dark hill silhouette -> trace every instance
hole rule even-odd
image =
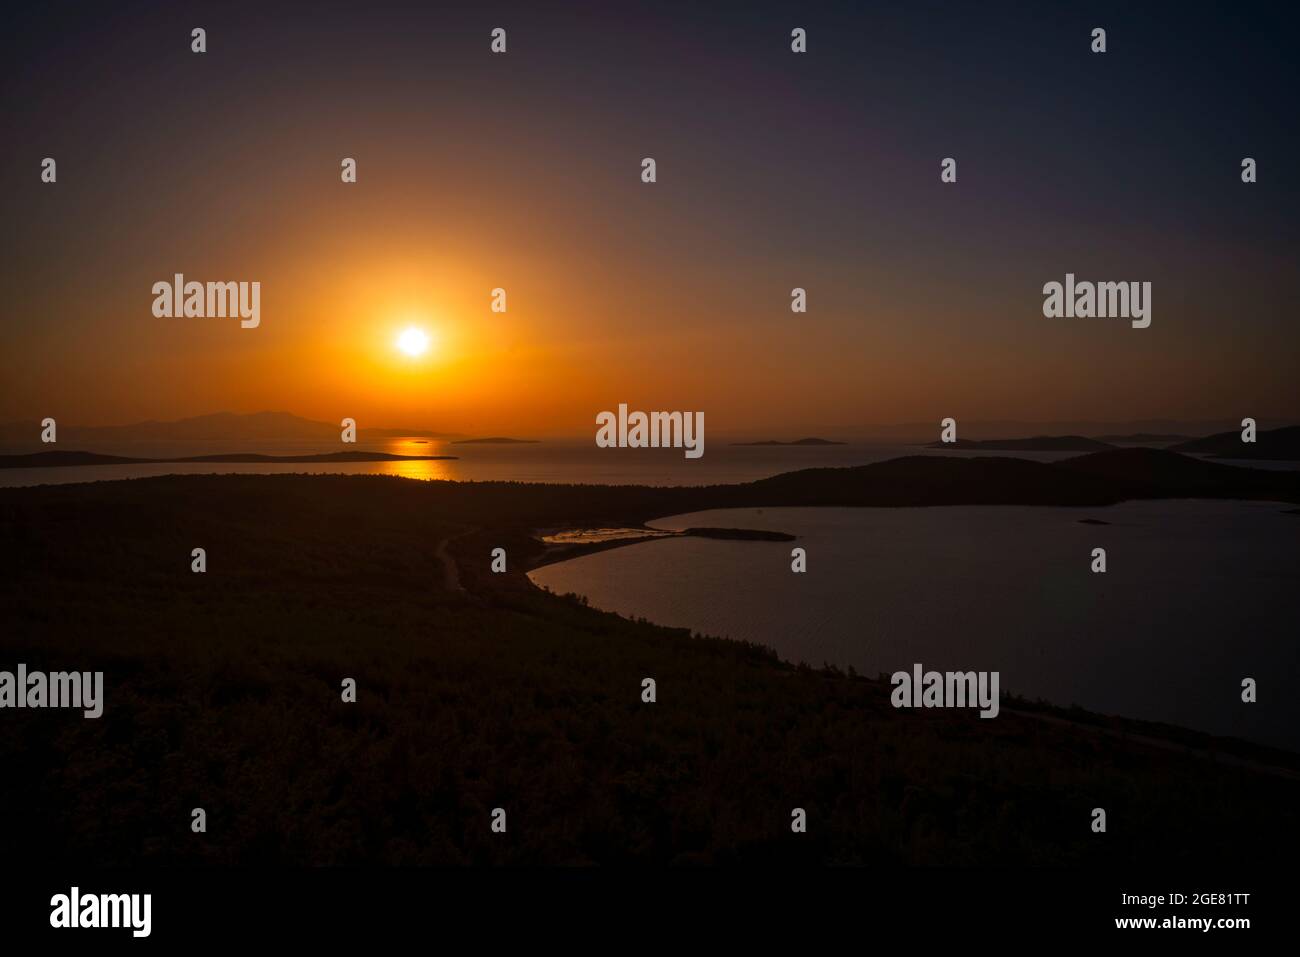
[[[1165,445],[1174,443],[1191,441],[1194,437],[1190,435],[1140,432],[1138,433],[1094,436],[1097,441],[1115,445]]]
[[[1171,446],[1170,451],[1192,454],[1202,454],[1225,458],[1300,461],[1300,426],[1289,426],[1265,431],[1258,431],[1254,443],[1242,442],[1240,430],[1225,432]]]
[[[1300,501],[1300,474],[1245,468],[1204,461],[1166,451],[1149,449],[1114,449],[1049,463],[1003,457],[959,457],[911,456],[848,469],[815,469],[791,472],[736,488],[746,504],[865,505],[1024,504],[1083,505],[1112,504],[1126,499],[1197,496],[1221,498],[1274,498],[1280,501]]]
[[[858,467],[813,469],[787,473],[738,487],[737,491],[746,504],[791,505],[894,506],[961,504],[1070,504],[1093,505],[1115,501],[1114,483],[1084,475],[1055,471],[1043,463],[1008,457],[951,458],[932,456],[910,456]]]
[[[731,504],[928,504],[1005,501],[1032,490],[1039,500],[1098,500],[1207,482],[1219,493],[1295,476],[1119,451],[1049,465],[1003,458],[912,457],[860,468],[807,470],[748,485],[674,489],[414,481],[373,475],[197,475],[0,489],[0,640],[5,664],[106,671],[104,721],[62,720],[34,708],[6,712],[0,766],[25,788],[0,788],[8,855],[67,867],[507,863],[863,863],[869,865],[1115,865],[1114,844],[1092,840],[1079,808],[1129,806],[1141,795],[1142,825],[1125,831],[1122,861],[1230,865],[1249,846],[1261,866],[1286,866],[1300,834],[1296,781],[1258,768],[1295,769],[1296,756],[1180,729],[1008,700],[996,722],[956,708],[909,716],[891,707],[889,682],[780,663],[771,651],[617,617],[533,588],[526,576],[536,526]],[[792,793],[820,812],[807,840],[790,841],[782,818]],[[487,814],[504,793],[525,824],[509,842],[488,833]],[[187,829],[191,809],[202,802],[230,823],[197,842]],[[655,675],[663,689],[652,713],[636,703],[642,675]],[[190,572],[190,550],[201,543],[211,559],[207,575]],[[486,557],[499,545],[510,553],[509,571],[494,575]],[[340,704],[340,677],[356,677],[360,703]],[[1008,822],[1008,808],[1034,808]]]
[[[1065,436],[1041,436],[1019,439],[960,440],[950,443],[938,441],[927,444],[926,448],[954,450],[1011,451],[1077,451],[1084,452],[1099,451],[1115,447],[1106,442],[1077,435]]]
[[[1113,483],[1114,490],[1135,498],[1198,496],[1251,498],[1276,492],[1283,494],[1300,487],[1300,474],[1245,468],[1200,459],[1167,450],[1132,448],[1090,454],[1053,463],[1053,469],[1101,478]]]
[[[1224,498],[1266,498],[1277,496],[1279,500],[1293,501],[1300,492],[1300,473],[1256,469],[1206,461],[1169,450],[1132,448],[1090,454],[1052,463],[1053,469],[1102,477],[1114,482],[1116,492],[1124,491],[1134,498],[1157,498],[1193,496]]]

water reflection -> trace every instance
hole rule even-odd
[[[405,478],[425,480],[454,480],[463,477],[456,468],[458,462],[446,460],[417,460],[415,461],[396,461],[371,463],[369,471],[375,474],[391,475]]]
[[[423,480],[453,480],[465,478],[462,471],[457,468],[458,460],[452,459],[371,463],[367,470],[371,473]],[[396,437],[379,443],[379,450],[389,454],[408,456],[457,456],[456,448],[444,439],[417,437]]]
[[[631,548],[614,548],[535,569],[529,579],[558,594],[577,593],[601,609],[694,632],[764,643],[790,662],[829,663],[870,675],[925,667],[997,670],[1004,691],[1108,714],[1165,722],[1300,751],[1300,693],[1300,659],[1284,623],[1294,621],[1300,577],[1300,541],[1289,503],[1186,500],[1123,503],[1102,508],[955,506],[935,508],[779,508],[720,510],[654,519],[656,528],[740,527],[793,533],[818,563],[815,575],[790,574],[790,547],[785,543],[714,540],[684,535]],[[1286,691],[1243,707],[1238,676],[1259,674]],[[1101,543],[1125,558],[1102,577],[1087,572],[1090,550]]]

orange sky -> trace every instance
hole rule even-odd
[[[477,434],[590,435],[597,411],[616,408],[704,410],[710,429],[802,434],[814,426],[989,420],[1277,419],[1296,415],[1292,193],[1262,182],[1248,193],[1216,167],[1222,156],[1178,153],[1179,125],[1152,139],[1151,117],[1200,116],[1203,103],[1153,99],[1114,121],[1106,139],[1083,150],[1059,133],[1127,87],[1122,72],[1079,94],[1078,63],[1055,75],[1059,54],[1034,67],[1041,82],[1062,84],[1059,118],[1019,86],[1014,98],[984,58],[1006,61],[999,46],[954,43],[942,67],[963,84],[957,102],[926,86],[939,61],[882,50],[874,68],[913,78],[924,101],[894,102],[911,86],[852,80],[863,59],[844,51],[793,66],[730,22],[691,40],[673,29],[607,51],[608,23],[520,14],[520,55],[494,61],[450,30],[432,56],[427,33],[403,33],[401,24],[333,23],[334,11],[318,24],[230,22],[209,61],[169,47],[171,22],[115,36],[113,71],[81,40],[52,27],[29,64],[2,187],[12,215],[0,375],[0,421],[52,417],[71,424],[113,424],[226,411],[286,410],[308,418]],[[1153,282],[1153,326],[1140,332],[1119,321],[1044,319],[1041,286],[1069,270],[1086,279]],[[262,282],[262,324],[246,331],[235,320],[153,317],[151,285],[178,272],[193,280]],[[392,343],[406,324],[423,326],[438,344],[423,360],[405,358]],[[959,184],[940,186],[937,158],[952,150],[963,158]],[[39,156],[59,157],[58,184],[38,182]],[[639,182],[642,156],[658,158],[659,183]],[[358,158],[359,183],[340,183],[341,157]],[[790,289],[808,289],[809,313],[791,314]],[[507,289],[508,313],[490,312],[490,290]],[[675,69],[665,69],[663,36],[671,37]]]

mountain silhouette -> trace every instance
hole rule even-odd
[[[1226,458],[1272,460],[1300,460],[1300,426],[1289,426],[1271,430],[1258,432],[1254,443],[1243,442],[1241,432],[1237,430],[1220,433],[1171,446],[1169,450],[1191,454],[1203,454]]]
[[[925,447],[935,449],[998,451],[1068,451],[1091,452],[1114,448],[1110,443],[1077,435],[1041,436],[1019,439],[959,440],[949,443],[938,441],[930,443]]]

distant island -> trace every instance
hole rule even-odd
[[[834,441],[816,437],[809,437],[791,441],[768,440],[748,442],[734,442],[729,444],[735,446],[835,446],[848,444],[840,441]]]
[[[959,440],[949,443],[937,441],[924,444],[928,449],[984,451],[1098,452],[1112,450],[1124,445],[1163,445],[1170,451],[1184,454],[1236,459],[1290,461],[1300,460],[1300,426],[1290,426],[1258,432],[1254,443],[1242,443],[1240,429],[1198,438],[1170,434],[1140,433],[1089,438],[1081,435],[1047,436],[982,440]]]
[[[153,458],[114,456],[82,451],[50,451],[37,453],[12,455],[0,455],[0,469],[67,467],[99,465],[177,464],[182,463],[258,463],[277,464],[409,461],[425,461],[459,458],[455,456],[414,456],[364,451],[344,451],[314,454],[281,456],[250,453],[236,453],[181,457],[161,457]]]
[[[1300,426],[1289,426],[1271,430],[1258,432],[1254,443],[1243,443],[1240,430],[1234,430],[1184,442],[1170,447],[1170,451],[1188,454],[1208,455],[1219,458],[1288,461],[1300,460]]]
[[[481,438],[475,438],[455,440],[450,444],[538,444],[539,440],[520,439],[508,437],[485,437]]]
[[[925,447],[935,449],[1001,451],[1052,451],[1075,452],[1095,452],[1113,449],[1116,447],[1106,442],[1077,435],[1065,436],[1041,436],[1017,439],[963,440],[947,443],[939,441],[928,443]]]
[[[563,552],[538,540],[536,528],[611,527],[640,529],[656,518],[717,509],[783,507],[889,507],[959,505],[1109,506],[1127,500],[1190,498],[1254,500],[1300,503],[1300,471],[1257,469],[1208,461],[1164,450],[1131,447],[1086,454],[1049,463],[1014,457],[971,457],[914,455],[861,466],[805,468],[742,484],[710,486],[625,486],[543,485],[510,487],[516,496],[547,494],[544,512],[525,509],[525,513],[539,516],[529,531],[511,527],[511,519],[493,531],[526,570],[556,561],[648,540],[645,534],[567,542]],[[692,528],[675,534],[743,540],[791,540],[786,533],[739,529]],[[495,507],[515,515],[517,503],[507,508],[504,488]],[[1085,515],[1077,521],[1089,525],[1110,524]]]

